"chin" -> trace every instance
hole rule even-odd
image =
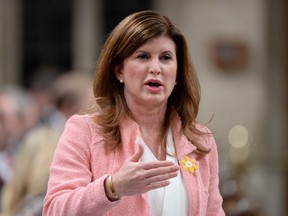
[[[148,105],[149,106],[156,106],[154,107],[160,106],[164,104],[167,104],[167,99],[165,100],[158,98],[152,98],[145,100],[143,104],[144,106]]]

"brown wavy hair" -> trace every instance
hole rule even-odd
[[[124,59],[131,55],[134,51],[150,39],[162,35],[166,35],[172,39],[176,45],[177,65],[177,83],[168,99],[167,112],[164,128],[169,128],[171,112],[174,108],[180,117],[183,131],[185,135],[197,148],[197,153],[205,155],[210,151],[200,144],[202,143],[198,143],[196,137],[204,134],[196,128],[196,119],[198,112],[200,100],[200,87],[196,72],[191,61],[187,43],[185,37],[177,27],[168,17],[162,15],[155,11],[148,10],[131,14],[120,22],[112,31],[104,44],[99,57],[94,80],[93,89],[94,95],[97,101],[97,114],[94,119],[101,127],[101,131],[109,146],[114,149],[121,144],[121,137],[119,129],[119,122],[124,114],[131,114],[124,98],[123,90],[123,86],[115,76],[115,68],[123,63]]]

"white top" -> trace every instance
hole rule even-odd
[[[188,216],[188,197],[184,182],[180,170],[177,177],[170,179],[170,184],[166,187],[153,190],[148,192],[148,201],[150,206],[151,212],[151,216],[182,216]],[[176,164],[178,164],[178,159],[174,156],[169,155],[175,155],[175,149],[171,129],[169,129],[167,139],[167,152],[170,153],[166,155],[166,161],[172,161]],[[138,137],[138,143],[144,145],[144,153],[142,157],[142,161],[156,161],[157,159],[146,144],[143,141],[142,137]]]

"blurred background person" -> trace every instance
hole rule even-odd
[[[36,104],[32,97],[27,93],[29,92],[18,86],[8,85],[0,88],[0,130],[1,128],[0,137],[0,178],[1,186],[10,179],[11,174],[14,164],[14,159],[20,146],[24,136],[30,130],[36,125],[38,118],[39,114],[37,110]]]
[[[50,66],[42,65],[33,71],[33,75],[30,79],[27,88],[29,93],[36,103],[38,112],[39,112],[39,116],[37,124],[42,125],[42,124],[49,125],[53,125],[56,118],[58,117],[54,115],[57,111],[53,102],[54,94],[55,80],[64,72],[56,66]]]
[[[2,215],[9,216],[9,215],[34,216],[42,214],[42,204],[46,189],[49,176],[49,169],[55,148],[66,121],[70,116],[84,109],[89,108],[89,104],[93,103],[93,98],[91,86],[92,79],[86,74],[74,71],[59,76],[53,84],[53,105],[55,106],[56,110],[53,115],[56,121],[52,124],[42,124],[37,127],[28,133],[23,144],[22,145],[16,158],[15,168],[11,179],[7,184],[4,189],[2,197]]]

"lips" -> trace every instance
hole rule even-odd
[[[159,87],[163,85],[161,81],[159,80],[154,79],[150,79],[146,81],[145,84],[146,85],[152,87]]]

